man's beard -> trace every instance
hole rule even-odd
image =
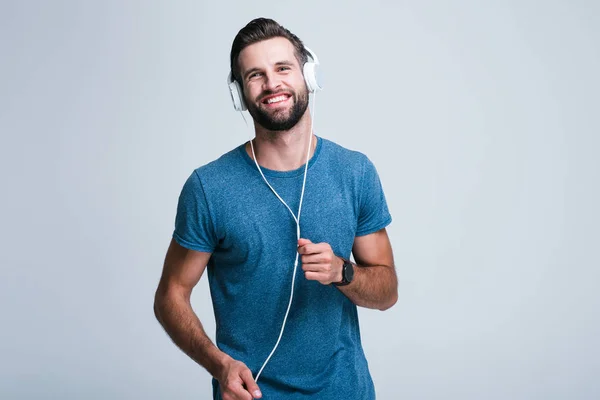
[[[308,106],[308,91],[298,94],[292,93],[291,99],[293,103],[290,109],[285,109],[270,111],[257,106],[253,103],[248,102],[248,111],[255,121],[257,123],[269,131],[287,131],[297,124],[304,114]],[[263,93],[261,97],[276,93]]]

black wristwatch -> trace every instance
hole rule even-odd
[[[334,282],[332,283],[336,286],[343,286],[347,285],[352,282],[354,275],[354,265],[348,260],[341,257],[340,258],[342,259],[343,263],[342,276],[342,280],[339,282]]]

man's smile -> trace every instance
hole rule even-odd
[[[268,106],[269,107],[276,107],[278,106],[287,104],[289,100],[292,96],[290,94],[286,93],[280,93],[282,94],[277,94],[269,96],[268,96],[262,100],[262,104],[264,104]]]

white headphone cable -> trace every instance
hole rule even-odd
[[[316,94],[313,93],[313,100],[310,135],[306,159],[302,188],[298,211],[298,215],[296,216],[287,204],[269,183],[263,173],[257,161],[251,137],[250,142],[253,158],[259,172],[267,185],[280,201],[284,204],[291,214],[295,221],[297,227],[296,232],[298,241],[300,238],[300,217],[302,206],[305,188],[307,172],[312,144],[314,118],[315,112],[315,106]],[[299,253],[296,251],[290,296],[287,308],[277,342],[255,377],[255,382],[257,382],[263,370],[271,358],[278,346],[282,337],[292,303],[295,283],[295,279],[298,263]]]

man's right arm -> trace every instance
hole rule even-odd
[[[154,310],[156,317],[174,343],[191,358],[206,369],[209,373],[219,381],[225,398],[240,399],[251,399],[250,395],[259,389],[252,377],[251,371],[241,362],[235,360],[217,348],[206,334],[200,321],[191,307],[190,298],[193,289],[200,279],[212,254],[190,250],[179,245],[176,241],[172,239],[166,256],[161,278],[155,295]],[[256,392],[253,397],[259,398]]]

